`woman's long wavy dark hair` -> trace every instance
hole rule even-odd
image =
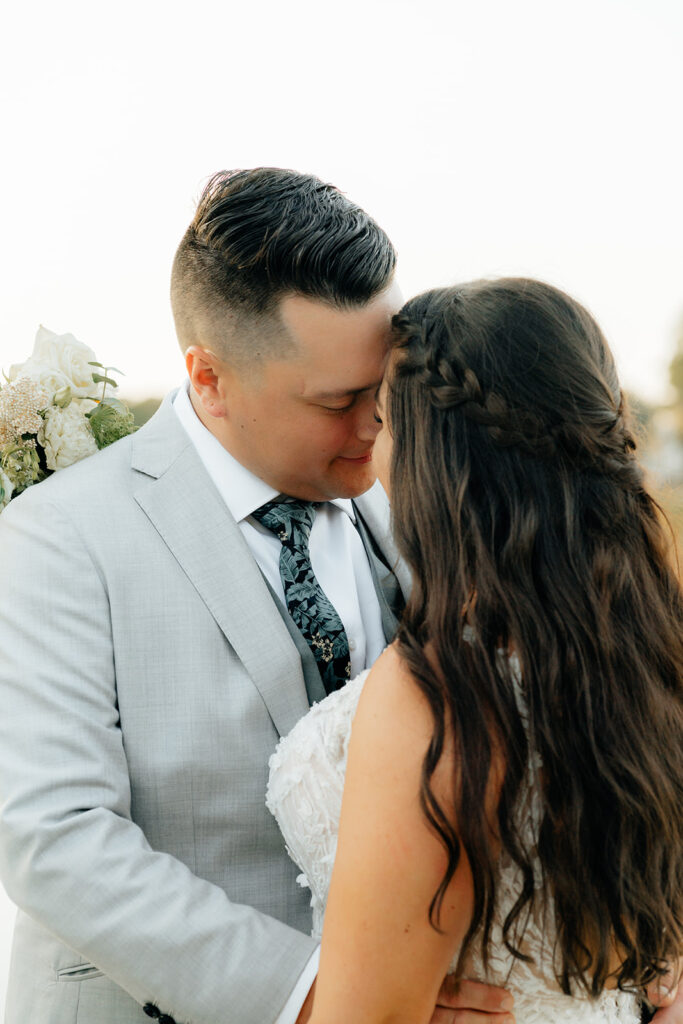
[[[479,934],[487,951],[496,896],[496,867],[501,849],[520,866],[523,885],[503,928],[507,948],[520,957],[524,928],[535,902],[534,863],[541,868],[543,900],[553,902],[556,918],[555,970],[562,990],[600,993],[611,971],[620,987],[640,991],[683,952],[683,596],[670,559],[670,545],[658,506],[646,489],[613,360],[601,331],[586,310],[558,289],[528,279],[502,279],[431,291],[408,302],[394,320],[395,355],[386,406],[395,444],[390,469],[395,538],[414,575],[414,586],[399,633],[399,649],[432,706],[434,733],[423,767],[422,810],[447,848],[448,869],[429,911],[437,926],[441,902],[464,847],[474,876],[474,914],[460,960]],[[527,776],[530,744],[542,759],[542,821],[533,845],[517,821],[516,807]],[[457,749],[456,807],[440,806],[429,783],[444,748],[447,729],[452,729]],[[496,757],[505,764],[493,832],[484,812]],[[511,665],[499,649],[515,651],[521,668],[523,702],[516,697]],[[614,976],[614,950],[622,965]]]

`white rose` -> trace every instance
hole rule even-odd
[[[0,499],[0,512],[8,505],[13,493],[13,484],[5,472],[0,467],[0,487],[4,493]]]
[[[22,376],[35,380],[48,390],[51,396],[62,387],[70,386],[74,398],[83,398],[93,394],[95,386],[92,380],[92,375],[98,368],[88,364],[97,360],[93,350],[78,340],[71,334],[57,335],[41,325],[37,332],[32,355],[25,363],[12,365],[9,372],[10,382]]]
[[[95,403],[75,400],[66,408],[51,406],[46,411],[42,429],[38,437],[38,442],[45,450],[47,467],[51,470],[57,470],[65,468],[97,451],[97,445],[89,424],[84,414],[94,407]]]

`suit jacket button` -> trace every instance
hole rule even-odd
[[[160,1012],[159,1008],[155,1005],[151,1003],[148,1003],[143,1006],[143,1010],[145,1014],[152,1018],[156,1019],[160,1017]]]
[[[162,1014],[158,1019],[158,1024],[177,1024],[172,1016],[166,1014]]]

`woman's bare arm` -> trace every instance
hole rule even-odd
[[[430,829],[421,809],[419,798],[422,764],[432,733],[432,716],[427,702],[394,649],[390,648],[379,660],[367,680],[354,721],[342,807],[339,841],[324,925],[320,968],[310,1024],[427,1024],[431,1018],[442,981],[468,927],[472,911],[472,877],[464,854],[444,900],[439,932],[429,922],[429,905],[446,871],[446,854],[439,840]],[[440,802],[452,806],[453,754],[447,749],[431,782]]]

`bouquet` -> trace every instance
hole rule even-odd
[[[135,431],[133,415],[125,404],[107,393],[107,389],[119,386],[110,374],[122,372],[97,362],[94,351],[70,334],[57,335],[41,326],[38,330],[32,355],[25,363],[12,365],[0,391],[0,512],[22,491],[60,469],[67,467],[119,439]]]

